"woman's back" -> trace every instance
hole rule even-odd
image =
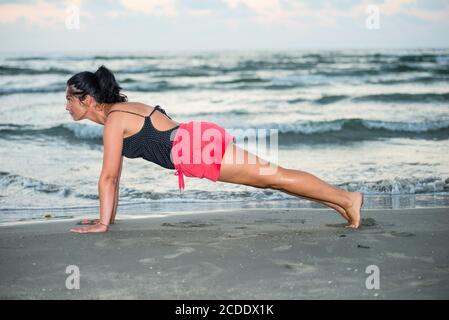
[[[160,130],[159,124],[153,125],[154,120],[153,116],[157,114],[164,118],[159,120],[166,126],[168,121],[172,121],[162,108],[157,105],[154,108],[143,104],[126,105],[120,102],[120,106],[113,105],[107,113],[108,118],[111,113],[120,114],[120,119],[123,123],[124,132],[122,152],[122,156],[129,158],[142,158],[169,169],[175,169],[171,156],[172,140],[174,135],[179,127],[179,125],[172,126],[167,130]],[[149,109],[153,110],[148,114]]]
[[[169,118],[161,112],[157,110],[153,113],[154,107],[143,103],[135,102],[122,102],[120,103],[115,103],[109,111],[109,113],[114,110],[129,111],[127,112],[120,112],[122,118],[123,118],[125,130],[124,134],[124,138],[132,136],[136,134],[143,128],[145,117],[149,116],[152,112],[151,118],[150,116],[151,123],[156,130],[161,131],[167,131],[172,129],[179,125],[179,123]],[[135,114],[142,115],[140,117]]]

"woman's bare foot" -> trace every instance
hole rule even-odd
[[[335,210],[345,219],[346,219],[350,224],[351,220],[350,218],[346,212],[346,210],[340,206],[332,203],[328,203],[328,206],[332,207]]]
[[[80,228],[76,228],[70,229],[70,232],[81,233],[103,233],[108,231],[108,226],[104,225],[100,223],[99,223],[89,226]]]
[[[352,199],[352,204],[350,207],[346,207],[345,210],[350,219],[350,224],[345,227],[347,228],[351,228],[356,229],[360,226],[361,216],[361,210],[363,203],[363,193],[361,192],[350,192]]]

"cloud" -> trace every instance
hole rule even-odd
[[[114,18],[127,15],[129,13],[140,13],[148,15],[171,17],[190,16],[190,17],[199,18],[210,17],[215,13],[215,9],[193,8],[187,6],[183,2],[184,7],[180,7],[176,1],[177,0],[120,0],[123,10],[110,10],[104,14],[108,16]]]
[[[265,24],[269,24],[279,22],[288,18],[288,12],[283,8],[278,0],[222,0],[227,4],[229,8],[233,9],[237,9],[241,6],[247,7],[251,11],[255,13],[254,20],[259,23]]]
[[[122,11],[116,10],[110,10],[112,11],[108,11],[104,14],[107,16],[114,18],[125,15],[126,13]]]
[[[37,0],[36,2],[28,4],[11,4],[13,3],[0,4],[0,24],[15,24],[19,19],[23,19],[30,25],[35,25],[43,27],[48,27],[54,25],[66,23],[65,22],[69,14],[66,10],[71,6],[81,7],[81,0],[64,1],[58,5],[42,0]],[[86,17],[93,17],[90,13],[84,10],[80,10],[80,15]]]
[[[254,23],[260,25],[285,27],[304,31],[310,27],[335,27],[339,25],[342,18],[351,20],[366,19],[366,6],[373,5],[378,6],[381,17],[386,16],[392,17],[401,15],[433,23],[449,23],[449,5],[442,2],[437,7],[434,2],[423,0],[348,0],[343,4],[336,1],[318,0],[211,0],[207,2],[178,0],[122,0],[115,2],[113,7],[111,1],[88,2],[83,0],[66,0],[62,1],[48,0],[30,0],[29,4],[24,2],[18,3],[10,2],[0,4],[0,24],[13,24],[22,19],[30,25],[36,25],[46,27],[63,24],[69,14],[66,9],[72,5],[79,6],[80,17],[87,18],[95,17],[85,7],[91,5],[91,9],[102,10],[95,13],[99,15],[103,14],[112,18],[126,16],[132,13],[158,16],[170,18],[187,16],[188,17],[209,19],[216,18],[223,22],[229,29],[237,30],[244,25]]]
[[[133,12],[139,12],[152,15],[159,16],[163,16],[174,17],[178,15],[178,11],[176,5],[175,0],[121,0],[121,3],[125,10]]]
[[[390,16],[401,15],[416,18],[430,22],[438,23],[443,22],[449,22],[449,3],[442,11],[440,8],[432,10],[432,9],[417,8],[417,0],[386,0],[379,3],[375,4],[379,9],[380,16]],[[353,7],[350,12],[350,16],[355,17],[364,16],[366,7],[373,4],[372,1],[364,0],[363,2]]]
[[[209,9],[186,9],[184,12],[186,15],[194,17],[204,17],[211,16],[213,13],[213,11]]]
[[[237,19],[231,18],[227,18],[224,23],[227,28],[231,30],[236,31],[240,28],[241,22]]]
[[[412,8],[408,10],[408,14],[424,20],[439,22],[443,22],[448,23],[449,21],[449,4],[448,7],[444,10],[439,11],[431,10],[420,10]]]
[[[344,8],[336,2],[314,2],[313,7],[304,1],[292,0],[222,0],[230,9],[237,10],[242,7],[246,8],[254,14],[253,20],[260,24],[276,24],[298,28],[315,25],[327,27],[332,26],[337,26],[337,18],[348,18],[357,19],[366,17],[366,8],[371,5],[378,6],[380,14],[390,16],[399,15],[403,15],[417,18],[432,22],[443,22],[448,21],[449,15],[449,3],[445,10],[441,10],[421,9],[417,8],[417,0],[386,0],[382,1],[368,0],[364,0],[347,8]]]
[[[259,24],[271,25],[275,24],[287,26],[295,28],[305,27],[308,25],[313,25],[330,26],[335,24],[335,18],[346,14],[345,11],[337,9],[326,3],[322,5],[318,8],[310,6],[303,2],[295,0],[222,0],[231,9],[237,10],[241,7],[245,7],[255,15],[250,19]]]

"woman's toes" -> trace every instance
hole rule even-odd
[[[345,228],[358,229],[359,225],[359,223],[352,223],[346,226],[345,227]]]

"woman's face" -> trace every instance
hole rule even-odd
[[[73,95],[71,95],[69,90],[67,87],[66,92],[66,109],[70,114],[75,121],[82,120],[87,112],[88,110],[87,106],[81,104],[81,103],[77,96]]]

